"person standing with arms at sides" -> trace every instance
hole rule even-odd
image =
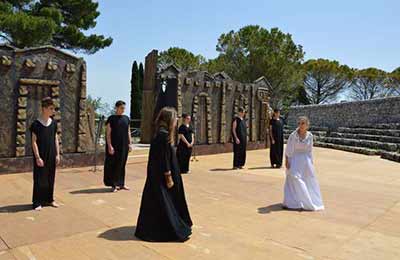
[[[178,135],[179,141],[178,139],[177,156],[178,160],[181,174],[183,174],[190,173],[189,168],[189,163],[192,152],[192,148],[194,144],[194,134],[192,129],[190,125],[191,119],[190,115],[186,114],[182,115],[183,120],[183,124],[179,127],[178,131]]]
[[[244,119],[246,111],[245,111],[243,107],[240,107],[238,111],[238,115],[234,118],[232,125],[233,145],[234,156],[233,163],[233,169],[242,169],[245,164],[246,158],[247,135],[247,129],[246,124]]]
[[[322,198],[318,181],[316,177],[316,172],[314,166],[312,150],[313,148],[313,135],[308,131],[310,122],[307,117],[301,116],[298,120],[298,127],[295,131],[291,133],[287,142],[286,153],[286,177],[284,189],[284,198],[283,207],[291,209],[302,209],[314,211],[324,209]]]
[[[177,122],[177,113],[175,109],[170,107],[164,107],[159,113],[155,123],[155,135],[151,143],[147,168],[147,176],[142,196],[140,211],[135,232],[135,236],[145,241],[158,242],[183,242],[187,240],[191,234],[192,221],[187,206],[182,178],[179,171],[179,166],[176,157],[174,145],[175,141],[175,134]]]
[[[30,127],[32,143],[33,160],[33,210],[41,210],[43,206],[48,205],[56,208],[60,206],[54,201],[54,189],[56,165],[60,163],[60,158],[59,143],[57,135],[57,122],[51,118],[55,112],[55,107],[53,101],[49,96],[41,101],[41,116],[33,122]]]
[[[271,167],[273,168],[278,167],[276,168],[281,168],[282,164],[283,154],[284,140],[283,125],[284,127],[283,121],[280,117],[280,110],[276,109],[274,109],[272,118],[270,122],[270,130],[269,128],[271,144],[270,151],[270,159]]]
[[[115,105],[115,115],[109,116],[106,122],[106,154],[104,168],[104,185],[112,187],[112,192],[115,192],[119,190],[130,190],[125,184],[125,169],[128,153],[132,150],[131,145],[130,124],[130,120],[128,116],[124,115],[126,102],[122,101],[117,101]]]

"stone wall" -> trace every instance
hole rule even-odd
[[[268,132],[268,112],[269,108],[268,83],[265,78],[261,78],[252,83],[243,83],[232,80],[225,72],[211,74],[205,71],[183,71],[173,65],[155,70],[156,60],[156,52],[154,51],[146,57],[145,78],[143,96],[143,104],[142,131],[141,141],[145,143],[149,142],[153,133],[152,125],[159,110],[165,106],[172,106],[176,108],[179,115],[186,113],[192,116],[192,126],[195,131],[197,144],[207,145],[214,144],[224,144],[231,141],[231,130],[232,120],[237,113],[239,107],[244,107],[247,111],[246,119],[248,128],[248,142],[265,143]]]
[[[68,54],[50,46],[26,49],[19,49],[6,45],[0,45],[0,106],[2,113],[0,120],[0,158],[26,157],[31,155],[31,141],[29,127],[33,120],[37,118],[40,112],[40,103],[42,98],[49,96],[55,101],[56,109],[56,114],[54,118],[58,124],[58,130],[61,137],[61,148],[63,153],[87,152],[93,150],[94,145],[92,127],[94,120],[94,112],[86,105],[86,65],[84,60]]]
[[[287,123],[292,126],[296,125],[296,121],[298,117],[304,115],[309,117],[312,125],[326,127],[333,129],[340,127],[372,126],[376,124],[393,123],[400,123],[400,97],[388,97],[390,98],[377,99],[365,101],[357,101],[332,104],[297,106],[291,107],[288,114]]]

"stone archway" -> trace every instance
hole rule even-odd
[[[213,142],[212,135],[211,100],[208,93],[202,92],[193,98],[193,105],[192,116],[194,120],[194,125],[196,136],[196,143],[200,144],[204,144],[208,143],[209,144]]]
[[[17,116],[16,127],[17,131],[16,138],[16,149],[15,153],[17,157],[22,157],[31,154],[27,151],[27,147],[30,147],[30,137],[27,138],[27,134],[29,126],[32,122],[33,118],[37,117],[40,109],[40,100],[46,96],[50,96],[54,100],[56,112],[54,118],[57,123],[58,134],[61,135],[61,117],[60,110],[59,89],[60,81],[56,80],[25,79],[23,78],[19,80],[19,84],[17,104]],[[36,96],[36,101],[31,98],[28,99],[29,94]]]

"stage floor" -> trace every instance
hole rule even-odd
[[[134,155],[128,160],[127,183],[133,190],[112,193],[102,186],[102,172],[93,173],[88,168],[66,169],[59,170],[56,180],[56,200],[63,205],[59,209],[45,208],[40,212],[31,211],[32,173],[0,175],[0,259],[50,259],[54,260],[93,259],[239,259],[363,259],[400,259],[400,164],[374,157],[315,147],[315,163],[326,208],[325,212],[308,212],[286,211],[281,209],[284,179],[284,170],[269,169],[268,150],[257,150],[248,152],[248,162],[245,170],[231,171],[232,154],[211,155],[198,157],[199,161],[192,163],[192,174],[184,176],[186,195],[194,225],[192,238],[184,243],[150,243],[139,241],[133,236],[139,208],[141,194],[144,183],[147,158],[145,154]]]

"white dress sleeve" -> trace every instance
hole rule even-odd
[[[293,156],[294,153],[295,139],[293,134],[291,134],[288,139],[286,147],[285,155],[289,158]]]

